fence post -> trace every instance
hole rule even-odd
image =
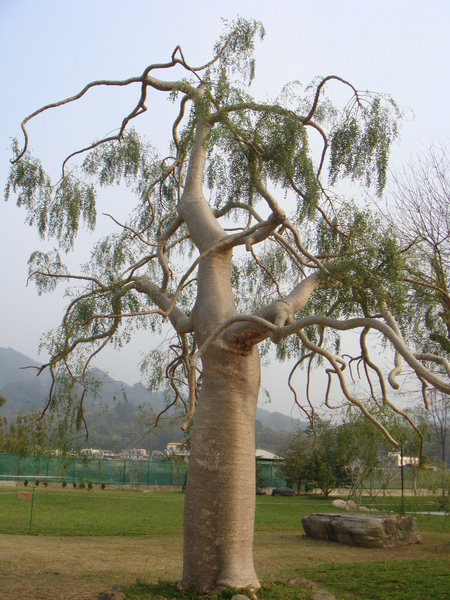
[[[403,460],[403,446],[401,446],[400,457],[401,455],[401,513],[403,516],[405,512],[404,501],[404,481]]]
[[[32,525],[33,505],[34,503],[34,487],[33,485],[32,494],[31,503],[30,514],[30,518],[29,529],[28,533],[30,536]]]

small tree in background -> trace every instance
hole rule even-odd
[[[298,493],[300,493],[302,483],[307,479],[309,472],[308,462],[311,452],[311,439],[306,435],[304,431],[298,430],[292,437],[287,447],[282,453],[284,460],[279,463],[278,470],[279,474],[287,483],[291,487],[296,486]]]

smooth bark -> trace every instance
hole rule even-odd
[[[253,541],[255,497],[255,419],[260,381],[260,366],[257,348],[244,355],[217,344],[204,358],[202,387],[194,420],[190,460],[187,479],[184,522],[184,551],[182,587],[193,587],[201,592],[228,586],[247,588],[260,587],[253,563]]]

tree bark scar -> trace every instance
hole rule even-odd
[[[233,345],[236,356],[246,356],[251,353],[254,347],[262,341],[267,338],[267,332],[263,331],[258,331],[250,329],[240,333],[233,340]]]

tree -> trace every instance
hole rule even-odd
[[[450,430],[450,402],[448,397],[442,394],[434,393],[431,398],[428,416],[429,425],[432,435],[440,453],[439,457],[442,462],[443,468],[446,468],[448,459],[447,460],[448,450],[448,438]]]
[[[314,482],[315,486],[319,488],[325,497],[328,497],[332,490],[337,486],[339,481],[336,475],[336,467],[338,466],[333,459],[320,449],[315,449],[310,456],[307,465],[307,475],[308,481]]]
[[[342,429],[343,425],[337,425],[330,420],[322,419],[317,419],[314,428],[309,431],[310,435],[314,440],[307,460],[306,471],[306,476],[308,480],[315,483],[325,496],[328,496],[334,488],[340,485],[344,485],[348,479],[346,468],[348,456],[347,449],[342,443]]]
[[[270,340],[279,344],[279,357],[296,356],[300,364],[318,357],[329,362],[328,377],[337,380],[345,395],[394,442],[392,437],[348,387],[333,332],[359,329],[362,363],[376,376],[384,402],[392,407],[383,373],[369,356],[365,339],[370,329],[381,333],[395,349],[396,361],[388,379],[395,389],[402,356],[422,380],[449,394],[448,380],[432,373],[404,342],[395,315],[404,311],[405,282],[400,279],[404,258],[392,233],[358,205],[339,199],[324,187],[323,174],[327,168],[331,186],[345,178],[381,193],[385,185],[389,149],[397,134],[398,108],[390,98],[358,90],[336,75],[316,80],[303,92],[293,83],[275,101],[257,102],[248,92],[256,70],[252,54],[256,37],[264,35],[261,24],[240,19],[229,24],[215,48],[212,60],[199,68],[190,66],[179,46],[167,63],[149,65],[140,76],[118,81],[94,81],[70,98],[38,109],[23,121],[24,147],[14,144],[14,160],[5,195],[17,193],[17,204],[26,208],[28,222],[36,226],[41,236],[55,239],[59,247],[50,253],[36,252],[30,257],[29,274],[40,292],[52,291],[59,282],[68,282],[82,287],[69,289],[70,301],[59,328],[46,342],[52,357],[45,366],[59,386],[53,386],[45,411],[56,407],[81,428],[89,363],[108,344],[123,345],[137,328],[157,329],[161,320],[169,321],[175,333],[167,352],[154,354],[147,364],[155,387],[166,377],[175,400],[186,407],[185,427],[194,414],[185,506],[183,575],[180,585],[203,592],[220,586],[259,587],[252,554],[255,495],[255,415],[260,384],[260,348]],[[117,134],[110,135],[69,156],[63,163],[62,178],[55,184],[28,150],[27,122],[48,110],[79,99],[95,88],[137,86],[141,90],[136,105],[124,119]],[[126,224],[111,216],[116,232],[98,242],[80,274],[72,274],[64,264],[61,253],[72,249],[80,226],[95,227],[97,192],[95,181],[100,187],[125,182],[137,193],[137,203]],[[167,94],[175,105],[171,156],[161,157],[128,124],[146,113],[148,97],[157,93]],[[350,93],[345,108],[335,108],[325,94],[328,84],[340,84]],[[322,145],[316,157],[309,138],[314,135]],[[79,166],[75,163],[82,153],[87,155]],[[173,71],[173,80],[163,77]],[[435,355],[427,361],[442,361]]]
[[[438,352],[448,355],[450,351],[450,287],[448,276],[450,265],[450,164],[446,147],[434,145],[419,155],[400,172],[394,173],[392,191],[393,202],[391,217],[395,223],[398,235],[404,246],[410,248],[405,266],[405,279],[411,286],[410,295],[417,309],[414,315],[413,331],[424,352]]]
[[[297,490],[300,494],[302,483],[309,473],[308,466],[308,462],[311,450],[310,439],[307,439],[304,431],[300,430],[291,436],[291,439],[286,449],[283,453],[283,459],[278,468],[278,472],[286,481],[289,486],[297,485]]]
[[[448,445],[448,439],[450,427],[450,402],[447,396],[434,392],[430,399],[430,408],[428,412],[428,423],[432,439],[439,453],[439,472],[435,478],[440,483],[440,487],[442,491],[442,497],[444,501],[446,493],[450,486],[449,481],[448,467],[447,463]]]

